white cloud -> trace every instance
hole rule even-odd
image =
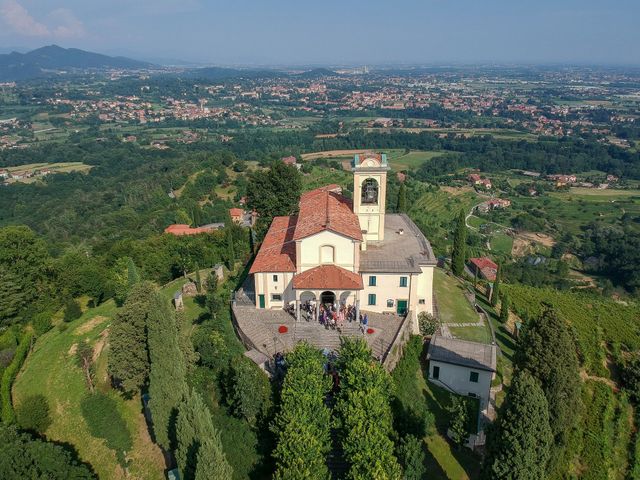
[[[83,23],[75,16],[71,10],[64,8],[60,8],[51,12],[48,16],[56,27],[52,27],[52,34],[57,37],[64,38],[72,38],[83,37],[86,33]]]
[[[70,9],[62,8],[51,11],[46,17],[46,23],[37,20],[16,0],[0,0],[0,17],[9,28],[15,33],[22,36],[61,38],[74,38],[86,36],[86,31],[82,21],[77,18]]]
[[[24,7],[15,0],[5,0],[0,7],[0,14],[7,25],[17,33],[27,36],[47,36],[51,33],[48,27],[34,19]]]

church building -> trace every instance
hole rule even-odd
[[[352,305],[360,312],[386,312],[402,315],[410,315],[413,321],[413,331],[417,332],[417,313],[424,312],[433,313],[433,272],[436,262],[431,246],[424,236],[406,214],[386,214],[386,183],[389,166],[385,154],[368,153],[355,155],[352,165],[353,177],[353,201],[342,195],[341,188],[336,185],[330,185],[307,192],[300,197],[298,215],[275,217],[266,235],[250,271],[254,281],[256,309],[281,309],[294,305],[296,316],[300,320],[300,306],[306,302],[319,302],[326,305]]]

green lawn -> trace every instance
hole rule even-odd
[[[503,233],[498,233],[492,236],[490,242],[491,250],[501,254],[510,254],[513,246],[513,238],[510,236]]]
[[[479,321],[479,317],[470,304],[464,296],[465,288],[455,277],[447,275],[442,269],[436,268],[434,272],[434,287],[440,318],[443,323],[474,323]]]
[[[421,165],[425,162],[435,157],[440,156],[449,155],[450,153],[442,151],[410,151],[409,153],[398,156],[390,156],[389,161],[393,170],[407,170],[419,167]]]
[[[492,339],[491,333],[488,325],[484,324],[481,326],[449,327],[449,331],[455,338],[482,343],[491,343]]]

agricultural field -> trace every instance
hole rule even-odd
[[[343,192],[345,192],[352,189],[353,179],[352,173],[341,170],[333,169],[325,167],[313,166],[311,172],[302,176],[303,191],[307,191],[327,185],[332,184],[338,184],[343,188]]]
[[[59,173],[82,172],[88,172],[93,166],[85,164],[81,162],[59,162],[57,163],[39,163],[29,164],[6,168],[9,172],[28,171],[34,172],[32,171],[40,170],[47,167],[51,172],[51,174]],[[29,178],[17,179],[13,178],[5,180],[6,183],[32,183],[41,180],[43,176],[34,176]]]
[[[512,197],[512,206],[507,215],[513,216],[522,211],[533,208],[540,208],[550,225],[561,231],[567,231],[574,234],[579,234],[581,226],[594,222],[609,224],[617,222],[623,214],[627,213],[635,216],[640,215],[640,190],[608,190],[586,189],[572,189],[567,192],[551,192],[547,195],[542,197]]]
[[[583,403],[586,412],[598,412],[598,415],[586,414],[583,419],[582,430],[583,434],[581,451],[578,462],[581,468],[586,467],[588,474],[587,478],[597,479],[604,478],[635,478],[625,476],[629,469],[629,460],[628,449],[632,439],[633,423],[633,411],[626,395],[615,392],[608,384],[599,381],[589,380],[584,383],[583,390]]]
[[[411,151],[407,153],[396,157],[392,157],[390,160],[391,167],[395,170],[408,170],[418,168],[424,163],[435,157],[452,154],[450,152],[436,151]]]
[[[408,214],[425,234],[438,254],[440,254],[447,243],[451,230],[452,223],[461,210],[468,212],[470,208],[478,202],[477,195],[473,189],[463,187],[459,188],[443,187],[438,190],[425,192],[409,207]]]
[[[611,376],[605,365],[606,351],[603,347],[603,342],[608,345],[615,344],[621,345],[632,351],[640,348],[640,304],[634,301],[620,302],[605,298],[578,292],[568,292],[545,288],[539,288],[520,285],[503,285],[503,290],[508,292],[514,312],[525,321],[541,314],[544,303],[550,304],[561,318],[565,319],[575,330],[579,349],[586,369],[590,374],[606,377]]]
[[[438,151],[410,151],[408,152],[404,149],[386,149],[379,152],[387,154],[387,158],[390,165],[393,170],[407,170],[417,168],[425,162],[435,157],[443,155],[450,155],[450,152]],[[301,155],[302,161],[311,161],[323,158],[341,161],[347,160],[351,161],[354,155],[366,152],[368,150],[333,150],[329,151],[306,153]]]
[[[500,232],[495,234],[491,235],[490,242],[491,251],[501,254],[506,255],[510,255],[513,247],[514,241],[512,237],[506,234]]]

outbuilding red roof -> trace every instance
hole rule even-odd
[[[296,247],[292,237],[296,222],[296,216],[283,216],[274,218],[250,270],[250,273],[267,272],[296,272]]]
[[[490,259],[486,257],[478,257],[476,258],[470,258],[469,261],[471,262],[479,268],[481,269],[484,268],[491,268],[496,270],[498,269],[498,265]]]
[[[323,187],[307,192],[301,196],[299,204],[299,215],[293,238],[297,240],[308,237],[325,230],[329,230],[357,240],[362,240],[362,233],[358,218],[353,212],[351,201],[339,193],[340,187],[334,184]]]
[[[363,289],[363,284],[362,277],[358,274],[334,265],[322,265],[293,276],[293,289],[314,289],[323,290],[328,289],[351,290],[359,290]]]
[[[240,208],[230,208],[229,211],[231,217],[242,217],[244,213],[244,210]]]

